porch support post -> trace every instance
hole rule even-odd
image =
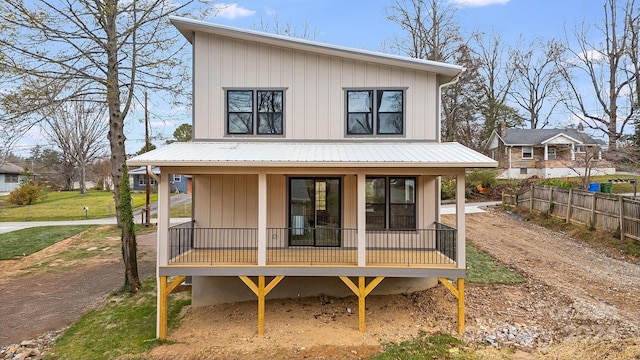
[[[157,298],[158,302],[157,313],[157,338],[162,341],[166,340],[167,330],[167,297],[168,295],[166,291],[167,285],[167,276],[161,276],[157,278],[159,283],[158,290],[158,294]]]
[[[283,276],[277,276],[274,278],[265,286],[265,276],[258,276],[258,284],[256,285],[249,277],[245,276],[238,276],[249,288],[258,298],[258,335],[264,335],[265,300],[266,296],[270,291],[274,289],[277,284],[285,277]]]
[[[456,218],[457,240],[456,249],[457,253],[456,256],[457,268],[461,269],[466,268],[465,245],[465,236],[466,232],[465,225],[465,175],[464,171],[456,176]]]
[[[575,144],[573,143],[571,143],[570,151],[571,161],[575,161]]]
[[[358,277],[358,287],[353,283],[349,277],[345,276],[340,276],[340,278],[358,298],[359,304],[359,308],[358,312],[359,316],[359,328],[360,332],[365,333],[365,316],[366,308],[365,304],[366,296],[381,283],[384,277],[380,276],[375,278],[367,285],[363,276]]]
[[[363,173],[358,173],[357,176],[357,243],[358,265],[360,267],[366,266],[366,175]]]
[[[453,286],[453,285],[448,279],[444,278],[438,278],[439,282],[443,284],[457,299],[458,319],[458,333],[462,334],[464,332],[465,324],[464,318],[465,314],[464,305],[464,278],[457,278],[457,288]]]
[[[257,236],[258,244],[258,266],[266,266],[266,237],[267,215],[267,175],[261,172],[258,176],[258,232]]]
[[[158,182],[158,205],[157,216],[158,220],[157,233],[157,242],[156,247],[157,251],[156,260],[157,296],[156,337],[162,340],[166,337],[166,294],[163,294],[162,285],[163,280],[166,288],[166,276],[164,280],[158,275],[160,266],[168,266],[169,254],[168,255],[169,242],[168,229],[170,225],[170,201],[169,174],[165,174],[165,176],[161,176]],[[165,310],[164,315],[162,310],[163,306]],[[164,300],[164,306],[162,303]]]
[[[548,146],[549,145],[545,144],[544,149],[544,160],[547,161],[548,159]]]

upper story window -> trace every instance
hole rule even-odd
[[[347,104],[347,118],[346,123],[348,135],[402,135],[404,132],[404,90],[391,90],[374,89],[370,90],[346,90]]]
[[[283,105],[284,97],[283,90],[227,90],[227,134],[232,135],[283,135]]]
[[[522,149],[522,159],[533,159],[533,147],[529,146],[523,146]]]

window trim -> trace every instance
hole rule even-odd
[[[418,229],[418,185],[419,176],[402,176],[392,175],[384,176],[367,176],[365,182],[370,179],[384,179],[385,181],[384,218],[385,224],[383,228],[379,229],[370,228],[365,222],[366,232],[387,231],[414,231]],[[413,203],[410,204],[413,206],[413,210],[414,228],[391,228],[391,212],[392,205],[398,205],[409,204],[407,203],[391,203],[391,180],[396,179],[413,180],[414,184]],[[365,201],[365,208],[370,204],[382,204],[380,203],[370,203]]]
[[[407,87],[367,87],[365,88],[343,88],[345,105],[344,106],[345,113],[344,120],[344,131],[346,137],[369,137],[373,136],[396,137],[402,137],[406,136],[406,115]],[[383,92],[385,91],[396,91],[401,93],[402,97],[402,108],[400,114],[402,119],[401,130],[399,133],[380,132],[381,125],[380,120],[380,114],[395,114],[399,112],[380,112],[378,109],[378,92]],[[359,112],[349,112],[349,92],[370,92],[371,100],[371,110],[369,113]],[[349,114],[370,114],[371,118],[371,124],[372,128],[370,133],[360,133],[350,132],[349,127]]]
[[[534,158],[534,150],[533,146],[522,146],[521,151],[522,151],[521,154],[523,160],[530,160]],[[525,157],[525,148],[531,149],[530,154],[531,154],[530,157]]]
[[[287,88],[276,87],[272,88],[253,87],[249,88],[236,88],[223,88],[224,94],[225,137],[268,137],[285,137],[285,128],[286,118],[285,114],[286,110],[286,96]],[[229,92],[248,92],[251,91],[251,122],[252,132],[229,132],[230,126],[230,114],[249,114],[249,112],[229,112]],[[282,103],[282,112],[261,112],[258,108],[258,98],[259,92],[277,92],[281,93]],[[259,115],[264,113],[275,114],[281,114],[281,128],[279,133],[266,133],[260,132],[259,125]]]
[[[177,182],[181,182],[182,180],[182,175],[178,174],[172,174],[172,180],[174,183]]]

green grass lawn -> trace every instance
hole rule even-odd
[[[114,359],[124,355],[128,359],[144,358],[144,356],[134,357],[138,354],[144,353],[159,343],[155,338],[156,332],[156,285],[155,278],[151,278],[143,282],[143,288],[136,294],[126,294],[112,295],[105,306],[87,313],[77,322],[70,327],[54,344],[52,354],[47,358],[56,359]],[[183,307],[190,304],[190,294],[179,294],[170,295],[168,305],[168,325],[170,329],[176,326],[179,313]]]
[[[111,192],[92,190],[85,194],[81,194],[77,191],[52,192],[48,193],[47,198],[39,201],[32,205],[18,206],[10,205],[0,197],[0,222],[35,221],[78,220],[87,218],[94,219],[115,216],[115,208],[113,196]],[[145,193],[132,193],[134,208],[141,208],[145,203]],[[157,194],[151,194],[150,201],[157,202]],[[85,213],[84,207],[89,207]]]
[[[77,226],[56,226],[38,227],[23,229],[7,233],[0,234],[0,260],[8,260],[21,257],[26,256],[41,250],[59,241],[66,239],[92,227],[91,225],[79,225]]]
[[[476,249],[474,246],[467,242],[466,245],[466,258],[467,262],[466,281],[470,283],[495,284],[517,284],[527,282],[523,276],[516,272],[507,268],[500,263],[496,261],[489,255]]]

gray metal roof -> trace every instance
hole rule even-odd
[[[516,146],[520,145],[531,146],[541,145],[548,140],[559,135],[564,135],[576,140],[579,143],[590,145],[604,145],[603,140],[595,139],[585,133],[574,129],[506,129],[505,134],[502,138],[505,144],[511,146]]]
[[[198,20],[175,16],[170,16],[170,21],[183,35],[189,42],[193,43],[195,32],[199,32],[256,42],[294,49],[372,62],[377,62],[436,73],[444,76],[443,83],[451,80],[463,70],[462,66],[439,62],[359,49],[339,46],[313,41],[257,31],[226,26]]]
[[[271,167],[403,167],[426,168],[441,167],[450,168],[497,167],[497,162],[488,157],[457,143],[403,142],[358,142],[354,141],[332,142],[294,142],[290,141],[238,142],[218,141],[220,142],[202,142],[174,143],[140,155],[128,160],[127,165],[132,166],[154,165],[159,166],[174,166]]]

